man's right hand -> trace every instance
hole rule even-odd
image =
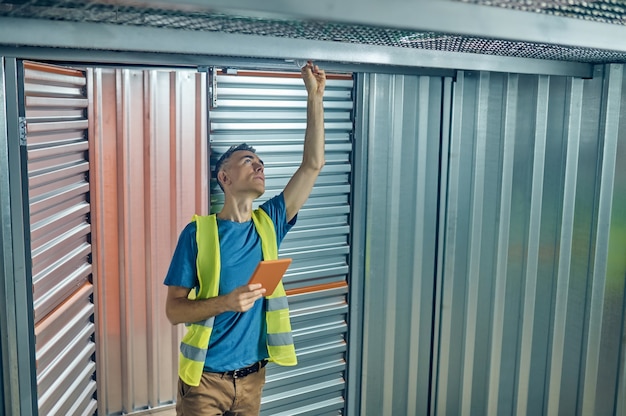
[[[166,314],[170,322],[174,325],[181,323],[188,323],[201,321],[228,311],[239,312],[244,312],[250,309],[256,301],[266,293],[261,284],[252,285],[245,285],[237,288],[229,294],[205,299],[189,300],[188,296],[190,289],[182,287],[173,286],[169,286],[166,303]]]
[[[226,294],[227,299],[228,309],[235,312],[244,312],[250,309],[258,299],[259,299],[264,295],[266,290],[262,288],[262,284],[255,284],[240,286],[227,295]]]

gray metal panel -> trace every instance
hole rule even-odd
[[[341,414],[345,406],[345,378],[347,347],[348,288],[350,225],[350,191],[352,136],[352,80],[348,75],[338,79],[329,77],[324,98],[326,141],[326,163],[309,199],[298,215],[298,222],[281,244],[280,256],[294,258],[284,280],[289,299],[294,337],[299,363],[296,368],[269,366],[262,403],[262,415],[290,415]],[[267,180],[265,194],[255,202],[256,206],[280,192],[300,164],[306,119],[306,91],[299,74],[253,72],[236,75],[217,75],[216,106],[209,110],[211,153],[222,154],[230,145],[245,142],[255,147],[264,162]],[[211,182],[211,212],[218,212],[223,204],[223,194],[212,177]],[[212,157],[212,168],[216,158]]]
[[[8,341],[15,339],[14,335],[9,338],[9,334],[14,332],[12,318],[14,319],[14,313],[10,313],[14,307],[14,301],[11,296],[12,288],[8,282],[11,282],[10,259],[12,255],[12,250],[10,242],[10,230],[11,232],[10,215],[9,166],[8,157],[6,101],[4,63],[4,57],[0,57],[0,167],[0,215],[1,221],[0,232],[0,252],[2,256],[2,266],[0,270],[0,303],[3,307],[0,322],[0,373],[2,377],[0,381],[0,412],[11,414],[11,404],[9,388],[11,384],[9,371],[4,372],[4,362],[9,362],[10,346]],[[5,385],[9,393],[5,408]]]
[[[366,85],[367,113],[362,115],[368,125],[364,132],[369,143],[367,169],[367,209],[364,258],[363,349],[361,404],[360,415],[409,415],[428,414],[429,407],[432,336],[436,271],[439,170],[444,79],[439,77],[371,75]]]
[[[345,406],[345,379],[347,344],[346,339],[348,306],[346,301],[348,289],[345,285],[340,287],[289,295],[290,315],[299,364],[295,367],[287,367],[269,366],[262,402],[262,415],[297,415],[342,414]]]
[[[443,279],[438,360],[435,372],[437,387],[435,414],[466,415],[499,414],[614,414],[618,397],[617,382],[625,364],[619,360],[623,347],[619,335],[624,329],[624,299],[623,228],[625,211],[623,174],[619,162],[624,144],[624,121],[623,66],[610,66],[605,79],[601,66],[592,80],[553,77],[459,72],[453,98]]]
[[[91,272],[91,255],[88,146],[86,130],[87,122],[86,80],[84,72],[28,62],[24,64],[24,100],[26,112],[26,144],[28,163],[30,230],[33,285],[33,301],[36,343],[38,398],[39,413],[47,415],[92,414],[96,411],[95,353]]]
[[[602,159],[599,164],[597,191],[598,202],[597,211],[597,224],[593,256],[592,281],[589,296],[589,329],[586,341],[586,356],[584,371],[582,410],[583,414],[614,414],[618,397],[625,392],[617,389],[617,381],[626,363],[620,360],[622,351],[626,346],[617,334],[624,332],[626,316],[624,316],[626,269],[625,253],[626,249],[626,136],[626,73],[624,65],[610,65],[606,67],[600,137]]]
[[[5,408],[4,391],[4,376],[0,379],[0,411],[4,412],[3,413],[3,414],[8,412]],[[2,350],[3,352],[2,345],[3,345],[2,338],[4,337],[0,337],[0,374],[4,374],[3,363],[3,357]]]

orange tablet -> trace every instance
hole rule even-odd
[[[282,259],[260,261],[248,283],[248,284],[261,283],[262,287],[266,289],[266,296],[271,295],[282,278],[287,269],[292,262],[292,258],[284,258]]]

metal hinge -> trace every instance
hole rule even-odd
[[[207,74],[208,96],[209,108],[213,108],[217,107],[217,84],[216,75],[217,71],[216,67],[212,66],[198,66],[197,68],[198,72]]]
[[[18,120],[19,128],[19,138],[20,146],[26,146],[27,144],[27,125],[26,118],[24,117],[19,117],[19,122]]]
[[[198,72],[207,73],[208,77],[208,92],[209,108],[217,108],[217,68],[214,66],[198,66],[197,68]]]
[[[217,108],[217,68],[213,66],[210,67],[208,72],[209,76],[209,89],[211,108]]]
[[[198,66],[198,72],[207,72],[207,79],[209,99],[209,108],[217,108],[217,67],[213,66]],[[230,73],[226,70],[224,70],[225,73]]]

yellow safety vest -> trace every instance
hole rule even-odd
[[[196,222],[196,237],[198,248],[198,254],[196,262],[199,284],[198,293],[190,292],[190,298],[205,299],[217,296],[219,291],[220,261],[219,241],[216,214],[206,216],[195,215],[192,220]],[[267,345],[269,356],[269,361],[285,366],[293,366],[297,364],[295,349],[293,342],[286,294],[281,281],[273,293],[266,298]],[[179,358],[179,376],[187,384],[191,386],[198,386],[201,380],[214,320],[214,316],[203,321],[188,324],[188,330],[181,343]],[[274,225],[270,217],[261,209],[255,209],[252,214],[252,218],[255,228],[261,239],[263,259],[269,260],[278,258],[278,249]]]

